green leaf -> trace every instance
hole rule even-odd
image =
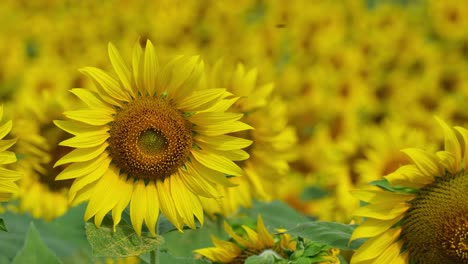
[[[261,214],[264,221],[266,225],[275,228],[282,228],[289,229],[294,227],[298,224],[308,222],[311,220],[309,218],[299,213],[295,210],[283,202],[279,201],[273,201],[269,203],[255,202],[252,208],[244,209],[241,210],[241,214],[244,214],[248,216],[253,219],[257,219],[257,215]]]
[[[117,225],[115,233],[113,230],[113,221],[108,215],[104,219],[100,228],[96,227],[94,223],[88,222],[85,225],[87,238],[92,248],[94,256],[99,257],[121,257],[138,256],[142,254],[156,249],[163,241],[162,237],[153,237],[147,233],[142,233],[142,237],[138,237],[133,228],[127,222],[123,221]]]
[[[0,219],[0,231],[8,232],[6,231],[8,231],[6,227],[3,219],[1,217]]]
[[[0,263],[11,263],[25,242],[26,232],[28,231],[30,223],[33,222],[36,228],[41,235],[41,238],[48,247],[61,259],[63,263],[71,264],[92,263],[92,252],[84,232],[84,226],[83,215],[86,207],[85,203],[81,205],[70,209],[66,214],[52,221],[44,221],[37,219],[33,219],[29,214],[17,213],[7,211],[1,215],[6,223],[15,223],[8,225],[8,233],[2,233],[0,241],[0,256],[9,261],[4,262],[0,258]]]
[[[212,263],[207,260],[203,259],[194,259],[192,256],[188,257],[179,257],[173,256],[170,254],[166,252],[160,252],[159,255],[159,263],[181,264],[208,264]],[[149,254],[144,254],[139,257],[142,263],[142,264],[146,263],[150,263],[150,259]]]
[[[312,200],[316,200],[327,196],[329,195],[329,192],[326,190],[317,186],[309,186],[311,187],[307,187],[301,194],[300,199],[304,201]]]
[[[37,263],[38,264],[44,263],[57,264],[62,263],[56,256],[44,243],[35,227],[34,223],[31,223],[26,238],[23,248],[17,254],[13,261],[14,264],[25,264],[23,263],[33,264]]]
[[[386,179],[382,179],[374,181],[373,181],[368,184],[373,185],[383,189],[387,191],[394,192],[414,193],[416,193],[419,191],[418,189],[406,187],[396,186],[391,185]]]
[[[344,250],[354,250],[358,248],[362,244],[364,240],[358,239],[360,240],[353,241],[349,246],[348,243],[352,233],[356,227],[356,225],[348,225],[339,223],[331,222],[309,222],[307,223],[301,224],[294,228],[287,231],[288,233],[308,239],[312,241],[321,243]]]

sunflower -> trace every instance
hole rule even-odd
[[[16,171],[5,168],[2,166],[0,169],[0,202],[6,201],[10,199],[12,195],[18,193],[18,187],[16,183],[22,176],[22,174]],[[1,125],[0,126],[0,164],[2,165],[11,164],[17,161],[15,153],[7,150],[16,143],[16,139],[3,139],[8,135],[12,128],[12,122],[13,121],[9,120]],[[3,120],[3,106],[0,106],[0,120],[4,121]]]
[[[258,69],[246,70],[245,66],[239,63],[233,71],[225,71],[221,61],[212,68],[213,86],[227,87],[228,91],[241,98],[229,109],[237,113],[244,113],[243,121],[256,129],[245,133],[239,133],[240,136],[254,142],[248,150],[250,157],[247,161],[238,161],[239,166],[245,171],[245,177],[236,179],[237,187],[231,188],[221,187],[220,191],[223,198],[216,202],[204,199],[202,201],[210,214],[219,213],[229,215],[237,211],[241,206],[250,208],[252,199],[271,200],[275,195],[278,182],[286,181],[286,177],[289,170],[289,162],[295,158],[296,134],[292,126],[288,125],[287,110],[285,102],[278,96],[273,95],[273,83],[268,83],[261,85],[257,84]],[[274,117],[275,123],[269,118]]]
[[[240,263],[244,263],[247,258],[251,256],[260,254],[265,251],[272,250],[281,257],[286,257],[286,250],[294,251],[296,248],[296,241],[293,240],[289,234],[283,234],[279,235],[279,239],[274,237],[266,228],[260,215],[259,214],[257,221],[257,228],[254,230],[246,225],[242,225],[243,232],[245,231],[246,236],[238,235],[226,221],[224,224],[224,228],[234,241],[224,241],[212,236],[212,241],[215,247],[205,248],[195,250],[194,252],[202,256],[207,258],[211,261],[217,263],[229,263],[233,264]]]
[[[120,221],[123,210],[129,205],[131,222],[137,234],[141,235],[143,221],[152,234],[156,236],[156,225],[160,210],[180,231],[185,224],[191,228],[196,228],[196,218],[203,225],[203,210],[199,197],[220,198],[215,185],[232,185],[225,176],[240,176],[244,171],[232,161],[246,159],[250,156],[241,149],[250,145],[251,141],[225,134],[252,128],[239,120],[244,115],[225,111],[238,100],[224,89],[216,88],[209,89],[205,84],[204,67],[198,56],[191,57],[179,56],[160,66],[152,43],[147,41],[145,50],[137,43],[133,51],[132,68],[128,67],[115,47],[110,43],[108,49],[111,62],[118,79],[97,68],[87,67],[80,70],[96,82],[95,89],[71,89],[72,93],[79,97],[89,107],[79,110],[67,111],[63,114],[71,120],[55,121],[55,125],[75,136],[61,142],[61,146],[76,148],[58,161],[56,165],[71,164],[57,176],[58,180],[75,179],[70,191],[70,198],[73,204],[89,201],[84,217],[86,221],[93,217],[96,225],[100,226],[105,215],[111,210],[115,228]]]
[[[451,128],[438,118],[438,121],[444,130],[445,144],[444,150],[434,153],[415,148],[401,150],[410,158],[411,163],[401,167],[384,177],[390,185],[379,187],[374,186],[365,188],[356,192],[356,196],[368,204],[356,210],[355,215],[368,218],[353,232],[352,240],[365,237],[370,237],[354,254],[350,263],[468,263],[468,249],[466,241],[468,232],[467,189],[468,178],[465,171],[468,166],[468,130],[461,127]]]
[[[50,89],[36,91],[37,86],[26,86],[15,101],[15,116],[17,124],[11,133],[18,138],[18,142],[15,146],[15,151],[23,157],[18,163],[19,169],[24,175],[23,180],[19,183],[20,189],[18,196],[19,202],[19,210],[23,212],[29,212],[33,217],[48,220],[52,220],[64,214],[70,206],[68,200],[67,194],[73,180],[61,181],[55,181],[55,177],[63,170],[65,166],[58,166],[54,168],[54,164],[72,149],[65,146],[59,146],[58,143],[67,137],[67,133],[55,126],[53,120],[60,117],[63,110],[76,102],[66,90],[49,87]],[[41,86],[43,81],[36,83]]]

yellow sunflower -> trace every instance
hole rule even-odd
[[[15,102],[15,116],[17,124],[11,133],[18,138],[18,142],[15,146],[15,151],[23,157],[18,163],[19,169],[25,175],[19,185],[20,189],[18,196],[20,211],[29,212],[33,217],[48,220],[52,220],[62,215],[68,210],[69,206],[67,194],[73,180],[61,181],[55,181],[55,177],[63,170],[65,166],[53,167],[57,161],[72,149],[65,146],[59,146],[58,143],[67,137],[67,133],[55,126],[53,120],[60,117],[64,109],[76,103],[66,90],[56,89],[37,91],[35,86],[27,86]]]
[[[217,201],[203,199],[202,202],[210,214],[217,213],[229,215],[237,211],[240,206],[250,207],[252,199],[270,200],[276,196],[277,184],[286,180],[289,169],[289,162],[295,158],[296,136],[294,128],[288,124],[286,103],[278,96],[273,95],[273,84],[269,83],[261,85],[257,84],[258,69],[247,70],[241,63],[232,72],[224,70],[220,61],[213,67],[213,85],[225,87],[236,96],[241,98],[230,108],[233,112],[245,114],[242,120],[256,129],[239,135],[254,142],[248,150],[250,156],[249,160],[237,162],[245,172],[245,177],[239,178],[234,181],[239,186],[232,188],[221,187],[222,199]]]
[[[139,236],[144,222],[152,234],[156,235],[156,225],[160,210],[180,231],[185,224],[192,228],[196,228],[195,216],[203,225],[203,210],[199,197],[219,198],[219,194],[215,187],[219,184],[226,186],[231,185],[226,176],[240,176],[244,171],[232,161],[246,159],[250,156],[241,149],[251,144],[249,140],[242,139],[225,134],[252,128],[238,120],[244,115],[225,111],[238,100],[224,89],[206,87],[203,64],[197,56],[191,57],[179,56],[160,66],[152,43],[147,41],[145,50],[137,43],[133,51],[132,68],[128,67],[115,47],[109,43],[109,57],[116,74],[116,78],[97,68],[87,67],[80,70],[93,79],[96,85],[95,90],[81,89],[71,89],[74,94],[87,104],[87,108],[63,113],[71,120],[55,122],[57,126],[75,136],[62,142],[61,146],[76,148],[55,164],[71,164],[57,176],[58,180],[75,179],[70,191],[70,197],[74,204],[89,201],[84,218],[88,220],[93,217],[96,225],[100,226],[105,215],[111,210],[115,226],[120,222],[122,212],[130,203],[130,217],[135,230]]]
[[[355,215],[367,218],[353,233],[351,240],[366,237],[370,237],[354,254],[351,261],[352,264],[366,263],[468,263],[468,247],[466,242],[468,233],[467,186],[468,177],[465,171],[468,166],[468,130],[461,127],[451,128],[438,118],[438,120],[443,129],[445,138],[445,146],[444,150],[433,153],[421,149],[411,148],[402,150],[411,160],[410,164],[399,167],[395,172],[389,174],[384,178],[392,185],[384,187],[368,187],[355,193],[358,198],[368,204],[356,210]]]
[[[225,231],[230,235],[234,242],[224,241],[212,236],[212,241],[215,246],[216,247],[204,248],[196,250],[194,252],[216,263],[243,263],[248,257],[259,254],[267,250],[272,250],[278,254],[279,256],[286,257],[285,250],[295,251],[296,247],[296,241],[292,239],[290,235],[286,234],[279,235],[279,240],[275,239],[273,235],[269,233],[264,224],[261,216],[259,214],[257,221],[257,226],[256,231],[247,226],[242,225],[242,227],[245,232],[246,236],[238,235],[229,224],[225,222],[224,227]]]
[[[21,178],[22,174],[16,171],[5,168],[2,166],[0,168],[0,202],[6,201],[10,199],[12,195],[18,193],[18,187],[16,181]],[[0,165],[10,164],[16,162],[17,160],[15,153],[7,150],[16,143],[16,139],[3,139],[8,135],[12,128],[12,122],[13,121],[9,120],[1,125],[0,126]],[[0,120],[3,121],[3,106],[0,106]]]

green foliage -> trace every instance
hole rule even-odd
[[[54,252],[59,259],[64,263],[71,264],[75,264],[88,263],[92,262],[92,258],[91,249],[84,233],[84,226],[83,217],[85,206],[83,205],[72,208],[63,216],[52,221],[47,222],[33,218],[27,214],[17,214],[10,212],[3,213],[2,217],[8,225],[8,232],[1,234],[0,245],[0,263],[11,263],[17,254],[22,248],[25,243],[25,238],[31,222],[35,224],[34,225],[40,235],[42,240],[49,249]]]
[[[7,228],[6,227],[3,219],[1,217],[0,219],[0,231],[2,231],[7,232]]]
[[[305,188],[305,189],[301,194],[300,199],[304,201],[320,199],[321,198],[323,198],[329,195],[330,193],[322,188],[321,188],[317,186],[312,186]]]
[[[307,223],[301,224],[296,227],[292,229],[288,230],[288,233],[308,239],[312,241],[325,244],[343,250],[354,250],[358,248],[362,244],[363,240],[356,240],[349,244],[349,240],[353,231],[356,227],[356,225],[348,225],[339,223],[331,222],[309,222]]]
[[[13,264],[35,264],[35,263],[39,264],[44,263],[53,264],[57,264],[62,263],[52,251],[45,245],[40,236],[33,222],[31,222],[30,225],[23,248],[17,254],[13,261]]]
[[[241,210],[241,214],[244,214],[248,216],[253,219],[257,219],[257,215],[261,214],[264,221],[265,225],[274,228],[284,228],[289,229],[294,227],[300,223],[305,223],[310,221],[310,219],[296,211],[283,202],[279,201],[273,201],[269,203],[255,202],[252,208],[244,209]]]
[[[418,189],[406,187],[394,186],[389,183],[386,179],[382,179],[374,181],[373,181],[368,184],[373,185],[383,189],[387,191],[394,192],[414,193],[418,193]]]
[[[138,256],[147,252],[157,249],[164,239],[161,236],[153,237],[148,233],[143,232],[141,238],[136,234],[132,226],[123,220],[118,224],[114,233],[113,228],[113,220],[107,216],[104,219],[100,228],[96,227],[94,223],[88,221],[85,225],[87,238],[92,248],[94,257],[121,257]]]

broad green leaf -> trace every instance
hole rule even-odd
[[[319,199],[325,197],[329,195],[329,192],[317,186],[311,186],[307,188],[301,193],[300,199],[304,201],[313,200]]]
[[[7,232],[7,228],[6,227],[3,219],[1,217],[0,219],[0,231],[2,231]]]
[[[57,264],[62,263],[57,257],[44,243],[35,227],[34,223],[31,223],[26,238],[23,248],[17,254],[13,261],[14,264],[25,264],[23,263],[33,264],[37,263],[38,264],[44,263]]]
[[[8,225],[8,233],[1,233],[0,246],[0,256],[4,257],[0,259],[0,263],[11,263],[15,257],[17,253],[23,246],[30,223],[33,222],[36,228],[41,235],[41,238],[44,242],[57,256],[64,263],[71,264],[92,263],[92,252],[84,232],[84,225],[83,216],[85,208],[85,204],[69,209],[66,214],[52,221],[47,222],[37,219],[33,219],[30,215],[26,214],[13,213],[8,211],[2,214],[2,217],[6,223],[12,223]],[[4,258],[8,261],[3,262]]]
[[[138,256],[142,254],[156,249],[161,244],[163,240],[161,236],[156,237],[156,238],[147,233],[142,233],[142,237],[138,237],[131,225],[124,221],[117,225],[115,233],[113,230],[113,222],[108,215],[104,219],[100,228],[96,227],[94,223],[88,222],[85,225],[87,238],[92,248],[94,256],[99,257],[121,257]]]
[[[295,210],[283,202],[279,201],[273,201],[269,203],[255,202],[252,208],[244,209],[241,210],[241,213],[246,215],[253,219],[257,219],[257,215],[261,214],[265,224],[266,225],[272,228],[284,228],[289,229],[295,227],[297,224],[309,222],[310,220],[309,218],[299,213]]]
[[[309,222],[301,224],[294,228],[287,231],[288,233],[308,239],[312,241],[321,243],[344,250],[356,250],[363,241],[364,240],[359,240],[353,241],[349,246],[348,243],[352,233],[356,227],[356,225],[348,225],[339,223],[331,222]]]

